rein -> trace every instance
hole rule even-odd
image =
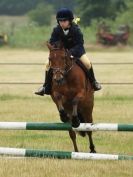
[[[71,71],[75,64],[74,59],[71,59],[71,65],[67,65],[67,61],[68,57],[69,57],[70,60],[70,57],[68,56],[68,52],[66,50],[65,52],[64,64],[64,68],[56,67],[50,67],[55,73],[55,75],[58,71],[59,72],[63,75],[69,74],[67,73],[70,71]],[[53,48],[52,51],[55,50],[60,50],[60,48]]]

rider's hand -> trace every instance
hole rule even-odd
[[[70,55],[70,58],[73,59],[75,57],[72,55]]]
[[[72,54],[70,50],[67,51],[70,58],[73,59],[74,57]]]

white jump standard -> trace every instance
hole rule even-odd
[[[96,124],[90,123],[81,123],[79,127],[74,129],[70,123],[53,123],[35,122],[0,122],[0,130],[53,130],[64,131],[73,130],[71,129],[78,131],[133,131],[133,124],[126,124],[108,123],[94,123]]]
[[[47,158],[67,159],[73,159],[90,160],[133,160],[133,156],[123,155],[119,155],[101,154],[92,153],[74,152],[68,152],[54,151],[36,150],[28,149],[10,148],[0,147],[0,155],[3,155],[4,157],[8,155],[8,156],[19,157],[24,157]]]

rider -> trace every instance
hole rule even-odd
[[[52,44],[53,44],[58,41],[62,41],[64,48],[69,50],[69,53],[72,58],[74,57],[79,59],[84,66],[86,67],[87,71],[87,76],[89,79],[94,90],[95,91],[97,91],[101,89],[101,84],[96,81],[92,66],[92,65],[88,57],[87,56],[83,45],[84,45],[83,35],[79,27],[76,23],[73,22],[74,17],[72,11],[66,8],[62,8],[57,12],[56,17],[58,25],[54,28],[49,42]],[[51,88],[52,76],[50,66],[48,63],[46,66],[46,69],[45,82],[43,85],[35,94],[42,96],[45,94],[49,95],[51,92]]]

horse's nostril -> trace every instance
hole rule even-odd
[[[60,85],[63,84],[63,77],[57,80],[56,78],[57,85],[58,84]]]

